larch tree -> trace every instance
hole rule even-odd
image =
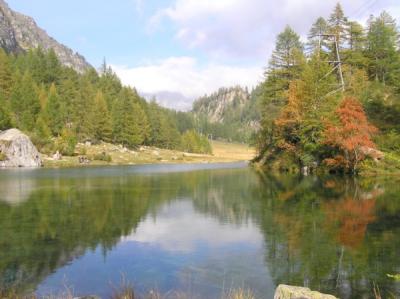
[[[11,105],[12,111],[15,119],[15,123],[20,129],[28,131],[33,131],[35,123],[41,107],[37,93],[37,88],[30,73],[31,72],[26,71],[23,75],[17,73],[14,80],[14,84],[12,88],[11,95]]]
[[[307,42],[308,50],[312,53],[316,53],[316,52],[320,54],[328,47],[328,44],[327,37],[325,36],[328,32],[328,25],[327,21],[323,18],[319,17],[313,24],[309,32],[308,37],[308,44]]]
[[[378,18],[370,18],[367,39],[367,54],[370,60],[369,69],[370,77],[385,84],[388,83],[393,83],[400,78],[400,60],[398,51],[399,43],[399,33],[394,18],[384,11],[380,15]]]
[[[360,162],[365,159],[364,148],[375,148],[375,144],[372,139],[372,136],[377,132],[377,128],[369,123],[367,117],[361,104],[357,99],[350,97],[345,97],[336,111],[338,122],[335,124],[328,124],[325,133],[325,144],[332,147],[336,153],[335,156],[325,159],[325,163],[329,166],[336,168],[342,169],[347,172],[356,173]]]
[[[95,140],[99,140],[107,142],[110,142],[112,137],[112,124],[111,117],[106,101],[102,92],[98,91],[96,95],[94,100],[93,121],[93,131]]]
[[[61,134],[62,130],[65,126],[66,110],[64,105],[57,91],[55,84],[53,83],[50,88],[44,113],[47,120],[48,125],[52,132],[53,136],[58,136]]]
[[[347,18],[346,18],[342,7],[340,3],[338,3],[335,7],[328,20],[329,29],[329,33],[335,36],[336,40],[338,44],[338,48],[339,52],[343,47],[346,39],[346,30]],[[335,45],[332,52],[336,55],[336,47]]]

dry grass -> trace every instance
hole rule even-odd
[[[214,158],[223,160],[234,161],[248,161],[254,158],[256,153],[255,149],[245,144],[233,143],[229,143],[217,141],[212,141],[213,152]]]
[[[77,153],[84,153],[89,158],[98,156],[104,154],[111,156],[111,162],[94,160],[88,165],[127,165],[144,164],[167,163],[206,163],[244,161],[249,161],[254,157],[255,153],[254,149],[246,145],[234,143],[229,143],[214,141],[212,143],[213,151],[213,155],[192,154],[173,150],[154,148],[156,147],[142,147],[136,150],[131,150],[115,145],[104,143],[88,146],[83,144],[79,144],[76,149]],[[68,167],[79,166],[78,157],[64,157],[59,161],[55,161],[50,157],[43,155],[43,158],[45,167]]]

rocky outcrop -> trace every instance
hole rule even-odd
[[[71,49],[59,43],[48,35],[44,30],[39,27],[32,18],[11,10],[5,1],[0,0],[0,46],[8,52],[16,53],[40,47],[46,50],[53,49],[61,62],[66,66],[71,67],[80,73],[82,73],[86,70],[91,67],[81,55],[72,51]]]
[[[11,167],[42,167],[42,161],[39,153],[35,146],[32,143],[28,136],[24,134],[20,131],[16,129],[11,129],[0,133],[0,168]]]
[[[193,110],[195,114],[199,114],[206,115],[211,123],[223,123],[227,113],[232,112],[232,110],[237,110],[244,107],[250,100],[250,95],[247,90],[237,86],[238,87],[226,88],[221,88],[216,92],[208,96],[205,96],[197,100],[193,105]]]
[[[338,299],[334,296],[320,293],[315,291],[311,291],[309,288],[293,286],[286,285],[280,284],[282,285],[279,285],[275,292],[274,299]]]

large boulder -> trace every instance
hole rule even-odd
[[[334,296],[320,293],[315,291],[311,291],[309,288],[293,286],[286,285],[280,284],[282,285],[279,285],[275,292],[274,299],[338,299]]]
[[[17,129],[9,129],[0,133],[0,168],[11,167],[42,167],[42,161],[40,155],[38,151],[29,138],[29,137]]]

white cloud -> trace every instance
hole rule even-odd
[[[311,25],[319,16],[328,17],[338,0],[301,0],[179,0],[175,0],[170,6],[157,11],[150,20],[151,26],[156,26],[166,22],[172,22],[176,28],[175,38],[189,48],[198,48],[206,51],[211,57],[221,59],[251,59],[266,63],[274,45],[276,35],[288,24],[294,28],[301,36],[306,36]],[[394,0],[342,0],[341,2],[347,15],[351,18],[363,20],[371,13],[375,14],[384,9],[390,10],[391,6],[396,7]]]
[[[253,223],[243,224],[239,226],[226,224],[222,225],[215,219],[197,213],[194,210],[192,201],[178,202],[162,207],[157,213],[157,218],[149,217],[139,224],[136,230],[129,236],[122,238],[122,241],[132,241],[155,244],[165,250],[174,252],[178,251],[188,253],[195,250],[199,243],[205,244],[211,248],[218,248],[229,244],[240,243],[251,245],[260,246],[263,242],[263,237],[258,228]]]
[[[144,94],[164,94],[168,92],[170,96],[161,100],[166,106],[187,109],[194,98],[214,91],[222,86],[241,85],[251,87],[256,85],[262,78],[263,68],[267,63],[274,47],[277,34],[283,30],[286,25],[290,25],[298,32],[301,37],[305,38],[311,25],[319,16],[328,17],[336,4],[337,0],[214,0],[172,0],[170,5],[155,12],[148,22],[152,29],[162,28],[173,29],[175,41],[185,48],[198,51],[210,62],[203,66],[193,57],[171,57],[142,66],[131,68],[120,66],[113,66],[124,83],[135,87]],[[395,17],[400,17],[400,12],[397,0],[341,0],[346,14],[349,18],[364,21],[371,13],[376,15],[385,9]],[[171,93],[179,93],[182,95],[175,103],[171,97]],[[134,0],[140,4],[143,0]]]
[[[123,66],[113,65],[112,67],[125,85],[129,85],[136,88],[139,92],[147,94],[155,94],[166,91],[171,92],[180,93],[191,101],[204,94],[213,92],[221,87],[237,85],[246,86],[250,88],[254,87],[262,78],[263,71],[262,67],[248,67],[232,66],[220,64],[209,64],[205,66],[200,66],[197,60],[192,57],[171,57],[164,60],[141,66],[131,68]]]

